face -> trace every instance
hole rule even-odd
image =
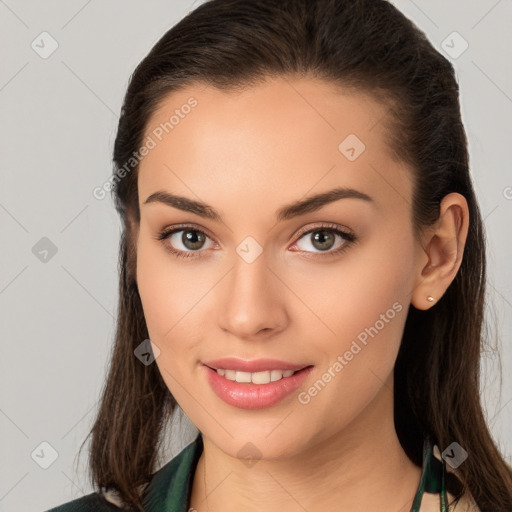
[[[391,379],[416,274],[418,247],[411,222],[412,172],[393,158],[385,142],[383,120],[388,109],[370,97],[346,91],[314,79],[274,79],[242,91],[223,92],[203,85],[191,86],[166,98],[148,124],[145,136],[151,148],[140,164],[138,182],[141,217],[137,241],[137,280],[150,338],[160,351],[156,363],[170,391],[193,423],[219,448],[233,456],[250,440],[264,458],[289,457],[347,429],[360,418]],[[278,379],[286,368],[296,369],[295,374]],[[221,375],[212,368],[232,370]],[[237,360],[215,362],[226,357]],[[317,195],[316,201],[303,203]]]

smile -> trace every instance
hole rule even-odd
[[[279,381],[283,378],[291,377],[296,372],[292,370],[274,370],[255,372],[249,372],[230,369],[216,369],[217,373],[222,376],[231,381],[235,381],[239,383],[267,384],[271,382]]]
[[[242,409],[259,409],[274,406],[298,390],[303,384],[313,369],[312,365],[295,370],[291,369],[284,370],[276,369],[253,372],[243,371],[226,368],[212,368],[203,364],[202,366],[206,379],[212,390],[221,400],[230,405]]]

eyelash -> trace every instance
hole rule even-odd
[[[343,230],[339,225],[326,223],[310,229],[304,232],[300,232],[297,236],[297,241],[309,234],[320,231],[337,234],[342,237],[345,241],[342,245],[333,251],[319,252],[313,254],[309,251],[298,250],[297,252],[305,253],[309,257],[315,258],[319,255],[322,257],[332,257],[337,256],[346,250],[349,246],[358,241],[358,239],[353,233]],[[170,245],[164,242],[168,237],[175,233],[183,231],[190,231],[202,234],[206,237],[211,239],[205,232],[192,225],[181,225],[170,228],[165,228],[158,233],[156,239],[162,242],[166,250],[178,258],[195,258],[200,257],[196,253],[207,252],[203,250],[193,251],[183,251],[175,249]]]

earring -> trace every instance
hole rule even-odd
[[[428,296],[427,299],[429,302],[433,302],[435,300],[434,297],[430,296]]]

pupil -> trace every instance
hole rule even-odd
[[[325,231],[317,231],[313,236],[313,243],[318,249],[325,250],[330,249],[333,245],[334,241],[334,237],[332,233]],[[316,245],[317,241],[321,245],[319,246]]]
[[[204,241],[204,238],[202,234],[198,232],[194,231],[185,231],[182,236],[182,241],[187,248],[192,249],[199,249]]]

